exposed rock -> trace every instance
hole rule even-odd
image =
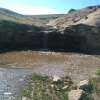
[[[75,9],[71,9],[67,12],[70,13],[76,11]]]
[[[22,97],[22,100],[27,100],[27,98],[26,97]]]
[[[67,85],[62,88],[62,89],[66,89],[70,86],[68,85]]]
[[[68,99],[71,100],[81,100],[85,95],[85,91],[84,91],[80,89],[76,90],[73,90],[68,93]]]
[[[49,24],[54,27],[55,26],[64,27],[78,23],[82,22],[83,21],[87,21],[87,24],[89,21],[90,25],[92,23],[96,23],[96,20],[98,24],[98,20],[100,23],[100,19],[96,17],[97,18],[91,18],[93,17],[97,16],[95,15],[99,16],[100,16],[99,13],[97,14],[99,15],[95,14],[91,14],[94,13],[95,13],[99,12],[100,12],[100,4],[98,7],[98,11],[97,8],[95,11],[94,6],[91,6],[80,9],[75,10],[73,9],[69,10],[69,12],[68,13],[64,15],[59,18],[57,18],[57,19],[50,22]],[[84,19],[87,15],[88,19]]]
[[[88,80],[84,80],[82,81],[78,84],[76,85],[78,86],[77,89],[86,89],[90,87],[90,81]]]
[[[54,82],[62,81],[63,80],[59,77],[58,76],[54,76],[53,79]]]
[[[91,19],[86,19],[86,21],[82,21],[81,23],[77,23],[68,27],[66,27],[64,31],[60,29],[52,29],[51,28],[49,32],[47,28],[45,30],[35,26],[29,26],[27,25],[22,27],[28,27],[24,30],[22,29],[20,30],[15,27],[15,30],[10,27],[10,29],[8,28],[0,28],[0,48],[7,47],[28,47],[41,47],[56,48],[62,48],[66,50],[72,50],[70,49],[80,50],[87,53],[93,53],[100,54],[100,25],[99,27],[100,19],[99,15],[97,15],[96,20],[98,16],[98,20],[99,19],[96,23],[92,22],[92,24],[87,22]],[[45,32],[48,32],[48,35],[46,36],[45,37]],[[95,19],[94,16],[93,18]],[[46,46],[43,45],[45,44]]]

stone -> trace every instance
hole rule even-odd
[[[68,85],[67,85],[62,88],[62,89],[66,89],[70,86]]]
[[[27,100],[27,98],[26,97],[22,97],[22,100]]]
[[[51,87],[54,88],[54,84],[52,84]]]
[[[59,77],[58,76],[54,76],[53,79],[54,82],[62,81],[63,80]]]
[[[71,100],[81,100],[85,95],[85,91],[84,91],[80,89],[76,89],[78,90],[73,90],[68,93],[68,99]]]
[[[80,82],[78,82],[80,83],[76,85],[78,86],[77,89],[86,89],[90,87],[90,81],[88,80],[84,80]]]

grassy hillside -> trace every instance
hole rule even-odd
[[[26,17],[22,15],[9,10],[4,8],[0,8],[0,20],[6,20],[18,22],[28,22],[30,21],[26,19],[28,18],[24,18]]]
[[[64,14],[59,14],[45,15],[22,15],[17,13],[4,8],[0,8],[0,20],[7,20],[17,22],[29,24],[33,24],[41,26],[46,25],[49,21],[51,19],[55,19],[62,16]]]

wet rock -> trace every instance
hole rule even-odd
[[[78,84],[76,85],[78,86],[77,89],[86,89],[90,87],[90,81],[88,80],[84,80],[82,81]]]
[[[67,85],[62,88],[62,89],[66,89],[70,86],[68,85]]]
[[[62,81],[63,80],[59,77],[58,76],[54,76],[53,79],[54,82]]]
[[[68,99],[71,100],[81,100],[85,95],[85,91],[84,91],[80,89],[76,90],[73,90],[68,93]]]

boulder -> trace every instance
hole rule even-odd
[[[76,90],[73,90],[68,93],[68,99],[71,100],[81,100],[85,95],[85,91],[84,91],[80,89]]]
[[[54,76],[53,79],[54,82],[62,81],[63,80],[59,77],[58,76]]]
[[[90,81],[88,80],[84,80],[82,81],[78,84],[76,85],[78,86],[77,89],[86,89],[90,87]]]

